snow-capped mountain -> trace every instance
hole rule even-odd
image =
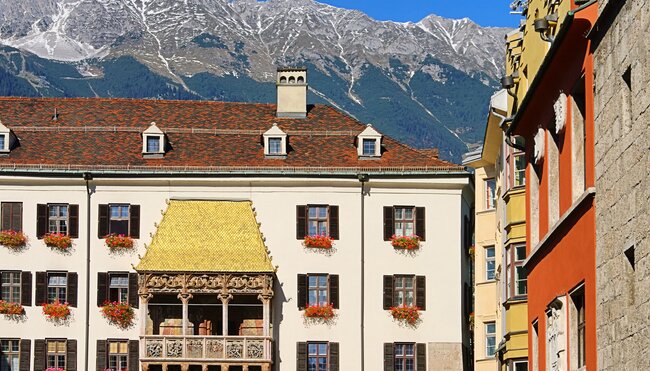
[[[501,75],[505,29],[480,27],[468,19],[453,20],[431,15],[416,23],[377,21],[358,11],[343,9],[307,0],[0,0],[0,43],[10,47],[1,52],[7,60],[0,64],[9,73],[28,82],[36,94],[89,95],[121,95],[119,88],[103,94],[96,80],[107,78],[107,63],[127,60],[144,65],[174,86],[193,97],[211,99],[238,99],[229,95],[229,86],[207,87],[234,77],[246,80],[247,84],[264,84],[273,81],[275,68],[280,65],[307,65],[310,69],[310,90],[315,100],[328,102],[364,121],[375,122],[378,127],[419,146],[438,145],[452,152],[454,158],[464,146],[462,142],[476,142],[482,134],[484,106],[495,80]],[[9,61],[19,58],[36,58],[24,52],[34,53],[40,60],[74,66],[79,76],[69,75],[68,79],[88,79],[91,93],[71,91],[34,66]],[[388,122],[385,115],[391,111],[379,106],[392,104],[414,112],[409,123]],[[404,114],[392,115],[393,121],[405,120]],[[476,100],[480,107],[466,107]]]

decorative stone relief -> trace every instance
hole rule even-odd
[[[546,349],[547,365],[550,371],[562,371],[566,370],[566,343],[565,328],[566,308],[564,304],[564,298],[560,297],[552,302],[547,310],[546,327]]]
[[[562,91],[553,106],[555,115],[555,131],[558,135],[564,128],[566,123],[567,113],[567,97]]]
[[[236,340],[238,341],[227,341],[226,348],[226,358],[233,359],[241,359],[243,358],[244,348],[244,342],[242,341]]]
[[[167,357],[170,358],[178,358],[182,357],[183,349],[183,341],[180,339],[169,339],[171,340],[167,340]]]
[[[209,293],[258,294],[273,295],[273,276],[268,274],[251,275],[229,274],[161,274],[140,274],[140,287],[139,292],[144,293],[173,293],[178,292],[189,293]]]
[[[247,343],[247,348],[246,350],[247,358],[254,359],[262,359],[264,356],[264,345],[263,341],[259,340],[249,340]]]
[[[206,356],[209,358],[224,358],[224,340],[215,339],[213,340],[206,340]]]
[[[147,358],[161,358],[162,356],[162,351],[163,347],[162,340],[147,340],[146,347],[146,354]]]
[[[534,137],[534,162],[536,165],[540,163],[544,157],[545,147],[545,130],[539,125],[537,132]]]

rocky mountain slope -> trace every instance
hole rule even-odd
[[[468,145],[482,140],[486,102],[501,72],[505,29],[480,27],[467,19],[453,20],[431,15],[416,23],[377,21],[358,11],[342,9],[308,0],[0,0],[0,59],[0,94],[23,95],[104,96],[261,101],[274,101],[273,73],[278,65],[303,65],[309,67],[310,102],[331,104],[365,122],[371,122],[384,132],[419,147],[438,146],[445,158],[457,159]]]

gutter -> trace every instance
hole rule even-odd
[[[83,173],[83,177],[86,187],[86,246],[87,250],[86,265],[86,296],[85,327],[85,353],[84,360],[85,370],[90,370],[89,365],[89,347],[90,341],[89,337],[90,323],[90,286],[91,282],[90,273],[90,269],[91,261],[90,256],[91,250],[90,246],[91,242],[90,231],[90,226],[91,196],[93,192],[90,188],[89,182],[93,179],[92,173]]]
[[[361,315],[360,327],[361,335],[360,342],[361,364],[360,371],[365,371],[365,183],[369,181],[369,177],[368,174],[358,174],[358,179],[361,183],[361,199],[360,212],[361,216],[360,235],[360,247],[361,253],[360,270],[361,281],[360,279],[361,293],[360,313]]]

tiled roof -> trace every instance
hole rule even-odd
[[[251,202],[247,201],[213,201],[191,200],[171,200],[168,207],[147,251],[136,268],[140,272],[238,272],[242,273],[275,272],[261,236]]]
[[[148,166],[152,167],[181,166],[327,167],[357,168],[424,167],[458,170],[458,166],[402,144],[388,137],[383,138],[383,156],[372,160],[358,158],[355,143],[356,135],[366,127],[352,118],[328,106],[322,105],[309,106],[307,119],[276,118],[274,104],[233,103],[198,101],[176,101],[88,98],[0,98],[0,121],[14,132],[19,139],[19,143],[8,156],[0,156],[0,167],[11,165],[27,165]],[[164,158],[143,158],[141,133],[148,128],[152,121],[165,133],[170,146]],[[284,159],[265,158],[262,143],[262,133],[272,127],[274,122],[288,135],[288,156]],[[57,120],[52,119],[56,109]]]

